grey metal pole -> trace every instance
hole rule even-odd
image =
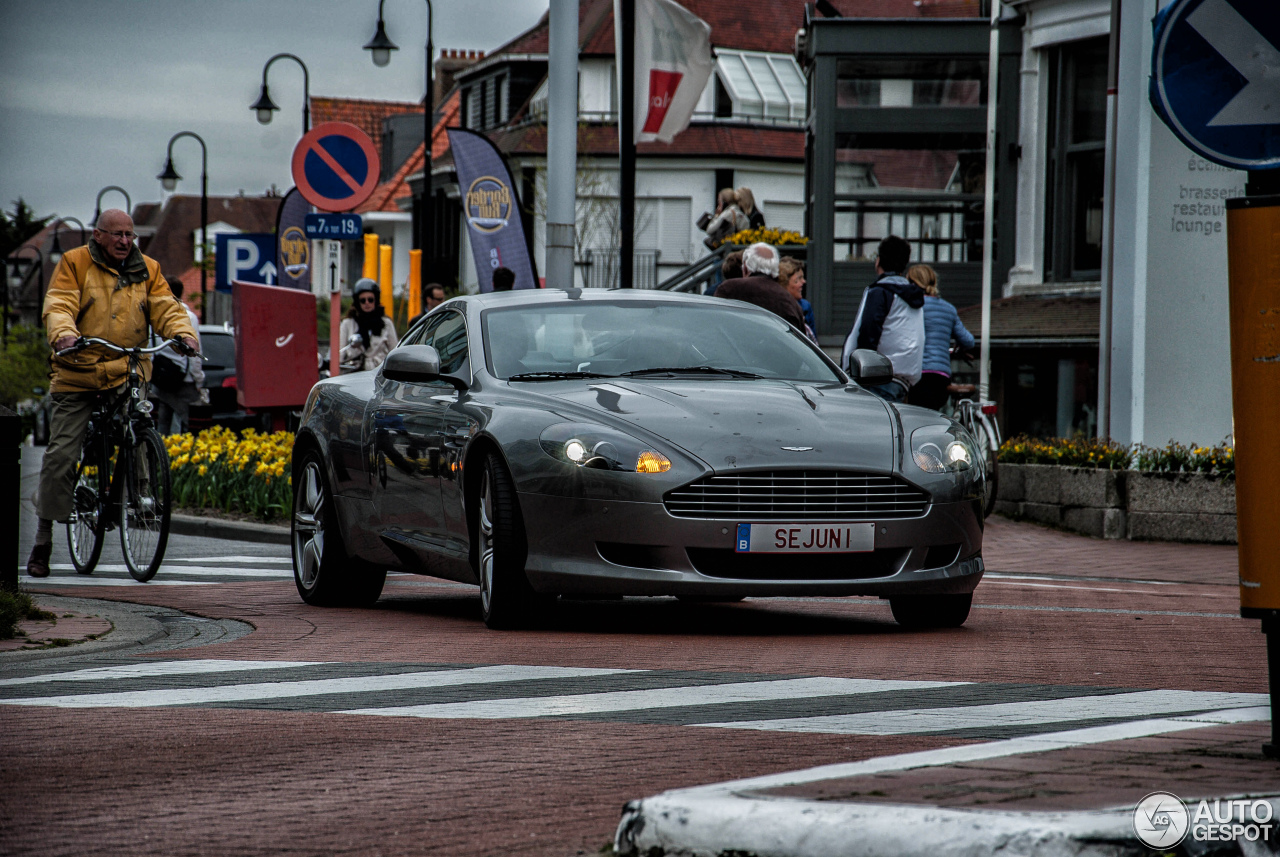
[[[578,0],[550,0],[549,42],[547,165],[546,282],[550,288],[573,288],[574,271],[577,138],[578,8]]]
[[[1118,119],[1118,73],[1121,17],[1120,12],[1120,0],[1112,0],[1110,31],[1105,151],[1104,238],[1102,249],[1100,295],[1097,418],[1096,437],[1110,439],[1111,354],[1112,344],[1112,303],[1114,268],[1116,160],[1116,134]]]
[[[0,461],[0,491],[4,492],[0,504],[0,515],[4,520],[13,521],[15,526],[15,536],[11,541],[11,547],[5,550],[0,571],[0,588],[13,592],[19,591],[18,568],[21,561],[16,534],[20,511],[21,479],[21,419],[17,413],[0,405],[0,447],[3,451]]]
[[[1002,5],[1000,0],[992,0],[990,24],[985,173],[982,278],[982,297],[979,397],[983,402],[989,399],[990,336],[994,235],[994,189],[996,165],[996,150],[999,26]]]
[[[636,200],[635,87],[634,75],[635,57],[635,0],[620,0],[621,21],[615,23],[622,37],[617,42],[621,49],[616,58],[620,87],[619,110],[619,124],[620,178],[619,182],[620,228],[619,287],[632,288],[634,284],[635,204]]]

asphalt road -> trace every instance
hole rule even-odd
[[[675,788],[913,751],[1168,715],[1265,704],[1264,640],[1255,624],[1238,619],[1235,549],[1223,547],[1109,543],[993,519],[987,533],[988,574],[964,629],[916,634],[896,627],[885,602],[861,599],[754,599],[732,605],[689,605],[670,599],[562,602],[533,630],[494,633],[480,623],[477,589],[428,578],[392,574],[380,602],[370,610],[311,608],[297,598],[285,546],[174,536],[163,568],[149,585],[131,581],[112,543],[92,578],[75,574],[59,533],[52,578],[22,584],[35,593],[84,599],[121,627],[139,612],[184,628],[136,648],[0,654],[0,853],[595,854],[611,840],[624,801]],[[32,526],[24,516],[21,549],[25,558]]]

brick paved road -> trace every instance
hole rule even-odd
[[[885,603],[864,600],[788,599],[694,606],[667,600],[563,603],[539,629],[499,634],[483,628],[475,589],[422,578],[393,575],[379,604],[371,610],[322,610],[300,603],[278,547],[178,537],[155,584],[135,585],[123,571],[104,570],[87,579],[61,568],[33,591],[142,603],[253,624],[254,632],[229,642],[168,652],[31,662],[0,656],[0,780],[0,851],[8,853],[385,853],[570,855],[597,852],[611,837],[624,801],[670,788],[1141,717],[1256,705],[1266,687],[1258,625],[1238,619],[1233,548],[1103,542],[993,519],[987,537],[988,574],[966,628],[940,633],[908,633],[895,626]]]

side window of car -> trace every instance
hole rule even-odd
[[[443,320],[443,317],[436,317],[411,329],[401,341],[400,345],[406,345],[429,344],[430,340],[430,336]]]
[[[460,313],[447,313],[444,320],[434,331],[430,342],[439,354],[442,373],[457,374],[463,373],[468,359],[468,344],[466,327],[463,317]]]

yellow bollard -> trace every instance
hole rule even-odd
[[[1280,504],[1280,447],[1276,439],[1276,427],[1280,425],[1280,206],[1280,196],[1230,199],[1227,203],[1229,312],[1230,320],[1239,571],[1242,615],[1266,619],[1280,610],[1280,552],[1275,545],[1275,516]]]
[[[393,296],[392,289],[393,276],[392,265],[392,247],[388,245],[379,245],[379,252],[380,267],[378,279],[381,295],[381,303],[385,313],[390,318],[394,318]]]
[[[421,269],[422,250],[409,250],[410,270],[408,284],[408,320],[411,320],[422,312],[421,298],[422,294]]]
[[[375,233],[365,233],[364,238],[364,255],[362,277],[377,280],[379,259],[378,251],[379,243],[379,236]]]

